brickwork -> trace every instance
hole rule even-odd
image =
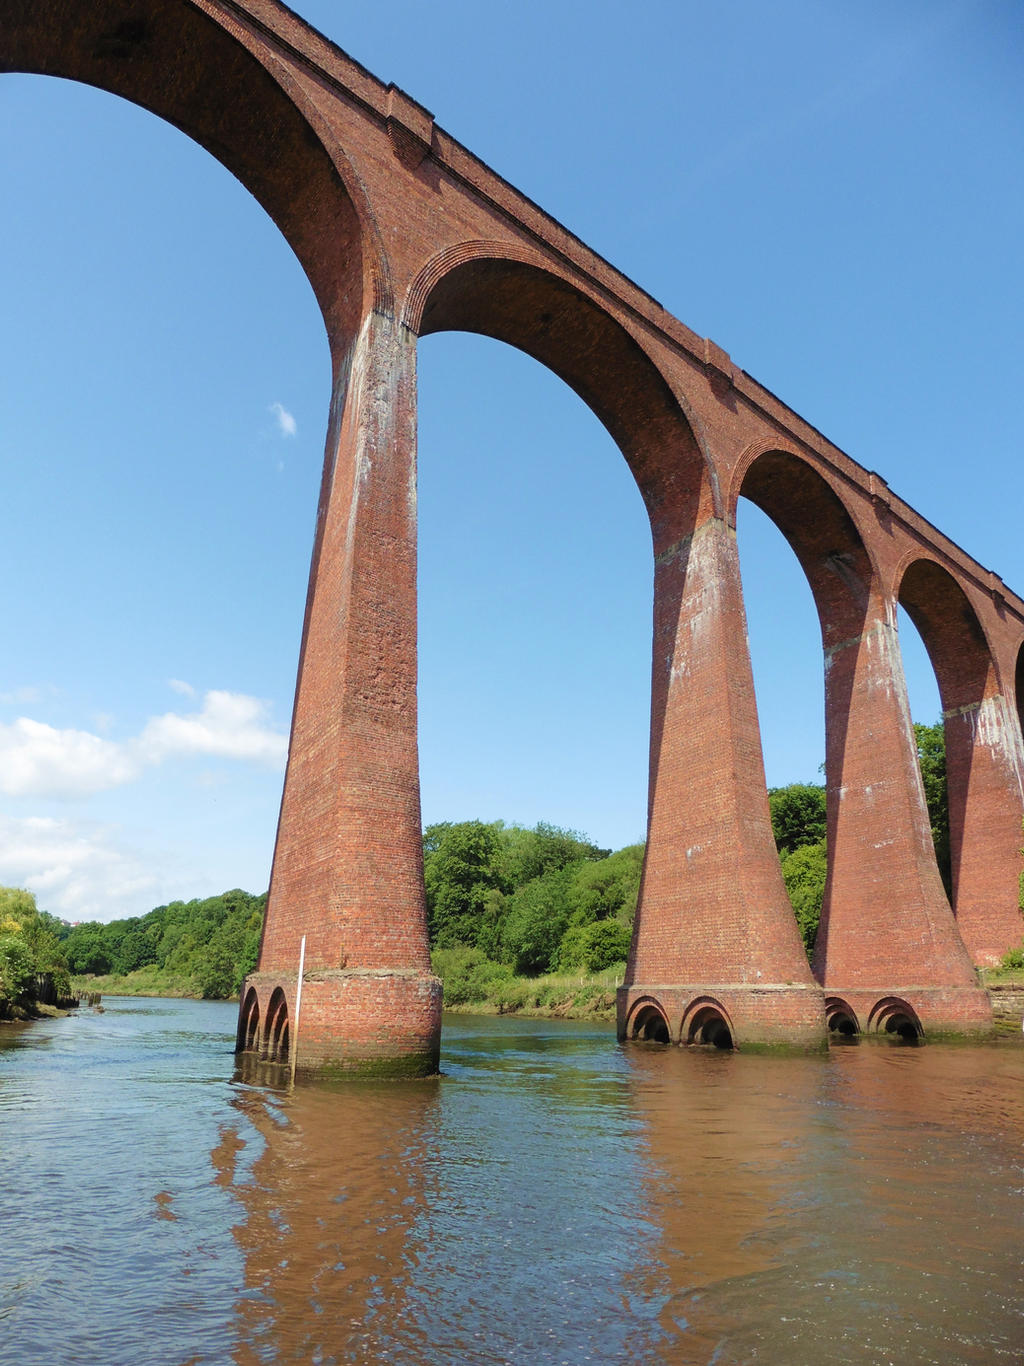
[[[334,389],[290,748],[260,965],[240,1008],[240,1044],[254,1053],[289,1050],[301,1076],[348,1069],[428,1070],[436,1064],[441,998],[430,969],[424,909],[416,737],[415,350],[420,334],[461,327],[516,345],[561,376],[604,422],[631,468],[650,515],[655,566],[649,836],[641,899],[619,1021],[623,1038],[638,1024],[674,1039],[818,1045],[843,1010],[878,1027],[983,1030],[992,1016],[971,970],[1019,941],[1024,601],[742,370],[712,340],[698,336],[457,143],[410,96],[372,76],[276,0],[134,0],[129,17],[118,0],[0,0],[0,67],[82,80],[135,101],[183,129],[237,175],[278,224],[306,271],[324,315],[334,362]],[[826,921],[811,977],[796,934],[772,843],[734,537],[736,501],[744,495],[762,507],[786,535],[811,584],[821,621],[825,670],[830,867]],[[934,864],[903,683],[896,626],[897,600],[919,625],[936,670],[946,715],[954,853],[954,920]],[[301,1021],[293,1033],[299,942],[308,944]]]

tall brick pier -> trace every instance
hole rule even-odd
[[[416,349],[419,336],[453,328],[485,334],[526,351],[561,377],[605,424],[633,473],[651,518],[655,586],[648,844],[634,939],[618,1009],[621,1039],[821,1047],[829,1032],[983,1033],[991,1011],[974,973],[1019,940],[1024,602],[742,370],[713,341],[696,335],[443,131],[413,98],[374,77],[275,0],[0,0],[0,68],[79,79],[142,105],[181,128],[238,176],[276,222],[306,271],[323,313],[333,357],[334,387],[288,762],[260,963],[243,990],[238,1048],[312,1075],[359,1069],[425,1074],[437,1068],[441,990],[430,969],[423,890],[416,724]],[[741,495],[759,505],[783,531],[806,574],[819,612],[824,654],[829,865],[825,910],[812,972],[801,947],[772,839],[736,549],[735,513]],[[946,725],[953,873],[952,906],[936,869],[903,679],[895,611],[901,602],[920,631],[937,674]],[[306,939],[298,1028],[298,963]]]

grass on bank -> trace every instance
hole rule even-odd
[[[102,995],[117,996],[142,996],[202,999],[203,993],[199,984],[193,976],[165,970],[153,963],[126,974],[76,975],[71,977],[72,994],[83,994],[87,992],[98,992]]]
[[[615,992],[625,974],[625,962],[615,963],[597,972],[550,973],[532,977],[516,976],[509,965],[489,960],[480,949],[461,946],[447,949],[435,949],[431,965],[444,984],[444,1008],[465,1013],[520,1014],[560,1018],[611,1020],[615,1018]]]

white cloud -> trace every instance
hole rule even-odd
[[[275,417],[280,435],[287,438],[294,437],[297,432],[297,423],[295,417],[279,402],[275,402],[270,405],[269,410]]]
[[[106,920],[134,914],[173,895],[175,872],[172,858],[166,857],[166,866],[155,869],[152,855],[145,859],[120,847],[115,829],[39,817],[23,819],[0,816],[0,884],[25,887],[36,894],[40,907],[67,920]]]
[[[168,686],[174,691],[182,695],[190,697],[195,696],[196,691],[194,687],[188,682],[173,678],[168,680]]]
[[[287,752],[287,737],[270,729],[267,721],[268,703],[247,695],[216,690],[205,693],[201,712],[185,715],[170,713],[149,720],[136,745],[145,762],[158,763],[169,757],[188,755],[204,755],[254,761],[276,767],[283,765]]]
[[[138,736],[121,743],[78,729],[59,729],[23,716],[10,725],[0,725],[0,792],[19,797],[30,796],[66,800],[81,798],[135,781],[146,768],[172,759],[203,756],[251,762],[282,769],[287,755],[287,737],[270,726],[267,702],[242,694],[215,690],[205,693],[200,711],[184,715],[172,712],[150,719]]]
[[[64,799],[82,797],[127,783],[139,775],[140,765],[126,747],[88,732],[72,729],[59,730],[44,723],[22,717],[10,725],[0,725],[0,791],[13,796],[46,796]]]

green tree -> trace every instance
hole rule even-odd
[[[584,834],[539,821],[532,829],[518,826],[498,826],[499,851],[495,862],[504,892],[510,893],[543,874],[583,860],[598,860],[606,856],[610,851],[598,849]]]
[[[73,927],[65,943],[68,964],[72,974],[88,974],[101,975],[112,971],[113,958],[107,933],[107,927],[95,922],[85,922]]]
[[[582,970],[589,972],[600,972],[618,963],[625,962],[630,948],[631,932],[629,927],[614,919],[607,918],[584,924],[569,925],[563,936],[558,951],[558,965],[563,971]]]
[[[820,919],[827,874],[827,853],[825,840],[812,844],[803,843],[791,851],[785,851],[780,855],[782,874],[808,956],[812,951]]]
[[[0,922],[7,920],[13,920],[20,924],[23,920],[39,914],[34,894],[23,888],[0,886]]]
[[[941,719],[932,725],[913,724],[924,791],[938,867],[947,895],[951,895],[952,886],[948,796],[944,725]]]
[[[26,994],[32,986],[36,973],[36,964],[31,951],[19,930],[0,932],[0,1007],[3,1003],[14,1001]]]
[[[591,922],[614,918],[625,926],[632,927],[638,895],[644,855],[644,844],[635,844],[624,848],[599,859],[578,864],[569,892],[570,918],[573,925],[584,925]]]
[[[785,787],[769,789],[768,797],[773,833],[780,855],[804,846],[818,843],[826,838],[826,795],[824,786],[793,782]]]
[[[528,882],[512,895],[502,931],[501,956],[519,974],[534,975],[548,971],[555,963],[559,946],[569,920],[568,894],[574,869],[570,866],[552,870]]]
[[[450,947],[456,944],[476,945],[489,895],[500,888],[500,877],[496,865],[499,843],[498,825],[476,821],[431,825],[424,833],[424,867],[428,920],[431,942],[440,947]]]

